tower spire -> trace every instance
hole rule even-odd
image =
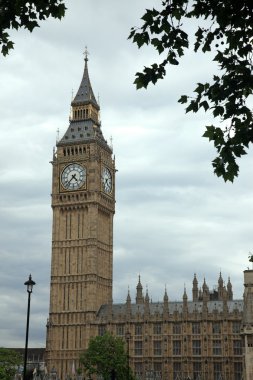
[[[78,105],[78,106],[91,104],[95,107],[97,111],[99,110],[99,106],[95,97],[93,91],[90,80],[88,70],[88,51],[86,46],[84,53],[84,60],[85,62],[83,76],[78,90],[71,104],[73,108],[73,106]]]
[[[57,146],[62,145],[66,145],[74,143],[80,143],[87,142],[87,140],[96,140],[101,142],[104,146],[106,145],[111,154],[111,149],[104,138],[102,133],[99,113],[100,109],[99,105],[94,95],[89,76],[88,67],[88,51],[86,46],[84,53],[84,69],[83,74],[79,88],[74,97],[72,95],[70,118],[70,123],[68,128],[61,140],[58,142]]]

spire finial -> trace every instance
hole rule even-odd
[[[113,149],[113,139],[111,135],[110,140],[110,147],[112,151]]]
[[[85,58],[84,59],[86,63],[88,61],[88,57],[89,53],[86,45],[85,48],[84,54],[83,52]]]
[[[59,141],[59,132],[60,134],[59,127],[56,132],[56,140],[57,144]]]

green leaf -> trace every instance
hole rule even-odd
[[[181,104],[187,103],[188,99],[188,96],[184,95],[182,95],[178,101],[179,103],[183,103]]]
[[[155,84],[158,79],[165,78],[167,66],[179,64],[179,58],[185,54],[185,49],[189,48],[188,36],[186,32],[190,26],[193,35],[194,52],[198,51],[200,47],[203,53],[212,52],[213,60],[217,67],[210,76],[212,80],[206,84],[198,83],[192,96],[182,95],[178,101],[183,104],[187,103],[186,112],[198,112],[200,108],[209,111],[222,122],[226,121],[226,126],[207,126],[203,136],[212,142],[217,152],[217,156],[213,161],[213,165],[215,174],[222,177],[225,181],[233,181],[240,171],[236,159],[246,154],[245,148],[253,142],[253,116],[250,102],[250,96],[253,92],[252,67],[252,9],[250,0],[240,1],[226,1],[221,2],[198,0],[191,2],[187,0],[174,0],[170,2],[162,0],[162,11],[146,10],[143,20],[143,25],[137,30],[148,35],[136,38],[136,29],[131,29],[131,38],[140,47],[144,44],[151,44],[158,54],[164,53],[166,58],[163,62],[149,68],[144,68],[142,76],[140,72],[135,82],[138,88],[147,87],[150,82]],[[204,19],[205,28],[200,27]]]
[[[206,126],[206,130],[203,135],[203,137],[205,137],[209,139],[209,141],[214,140],[215,136],[215,127],[213,126]]]
[[[202,101],[199,105],[199,106],[204,108],[206,112],[209,108],[209,105],[207,101]]]
[[[216,117],[220,115],[221,116],[223,115],[224,111],[224,107],[220,106],[216,106],[213,111],[214,118],[215,117]]]

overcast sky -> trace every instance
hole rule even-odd
[[[30,34],[27,30],[12,34],[16,47],[8,57],[0,57],[0,108],[1,112],[0,139],[0,232],[0,346],[23,347],[25,342],[27,294],[23,284],[31,273],[36,283],[32,296],[29,346],[43,347],[45,343],[45,325],[48,314],[51,244],[51,160],[58,128],[61,136],[67,128],[72,90],[77,91],[83,72],[83,52],[87,44],[89,52],[89,72],[94,92],[100,96],[103,135],[109,141],[112,136],[117,166],[116,214],[114,221],[114,302],[125,302],[128,286],[133,301],[139,272],[145,291],[146,285],[153,301],[162,300],[165,284],[170,300],[181,300],[185,284],[190,300],[193,276],[196,271],[200,286],[205,278],[210,288],[216,285],[220,269],[225,282],[230,275],[235,298],[241,298],[243,291],[243,270],[248,266],[247,257],[252,247],[253,184],[252,167],[252,152],[240,162],[240,175],[234,184],[225,183],[213,175],[211,161],[216,156],[213,146],[203,137],[204,126],[213,122],[210,114],[185,115],[184,107],[176,102],[181,94],[191,94],[196,82],[207,81],[215,68],[210,56],[187,54],[179,67],[171,68],[165,80],[146,90],[136,91],[133,84],[135,72],[158,59],[153,49],[140,50],[127,39],[131,27],[138,25],[146,7],[153,6],[153,1],[123,2],[116,0],[77,0],[68,2],[66,16],[62,21],[50,20],[41,23],[41,28]]]

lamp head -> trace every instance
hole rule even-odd
[[[32,280],[32,277],[30,273],[28,281],[27,281],[23,284],[27,286],[27,291],[28,293],[32,293],[33,287],[36,283]]]

